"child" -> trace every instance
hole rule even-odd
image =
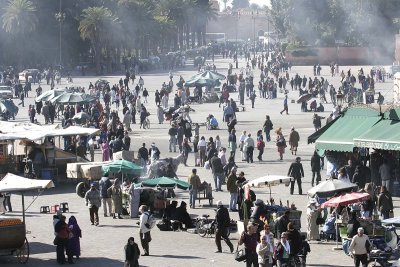
[[[82,237],[81,230],[79,226],[75,217],[73,216],[72,215],[69,219],[68,226],[72,234],[69,239],[68,242],[68,246],[71,256],[76,256],[77,260],[80,256],[80,238]]]

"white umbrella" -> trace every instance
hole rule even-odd
[[[270,191],[270,198],[271,196],[271,186],[274,186],[284,184],[287,186],[289,185],[290,181],[294,180],[293,179],[292,177],[275,175],[269,175],[261,177],[260,177],[250,181],[248,184],[253,187],[257,187],[260,188],[265,187],[269,187]]]

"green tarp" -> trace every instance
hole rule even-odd
[[[377,149],[388,150],[400,150],[400,121],[388,120],[382,120],[367,131],[359,136],[354,138],[354,146],[359,147],[365,147]]]
[[[340,118],[331,125],[324,133],[320,135],[316,141],[315,149],[322,149],[330,151],[347,152],[352,152],[354,147],[354,139],[360,136],[367,131],[381,119],[378,112],[374,110],[366,108],[356,108],[347,110],[343,117]]]

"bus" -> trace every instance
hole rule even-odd
[[[216,43],[220,44],[225,43],[226,39],[225,38],[225,33],[206,33],[206,42],[209,43]]]

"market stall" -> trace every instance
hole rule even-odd
[[[26,235],[25,212],[29,207],[25,209],[25,192],[30,191],[39,191],[39,194],[45,189],[54,187],[54,183],[50,180],[35,180],[29,179],[9,173],[0,181],[0,193],[11,192],[16,193],[20,193],[22,197],[22,220],[13,218],[8,218],[5,216],[0,217],[0,255],[11,255],[15,254],[20,263],[26,263],[29,258],[29,244]]]

